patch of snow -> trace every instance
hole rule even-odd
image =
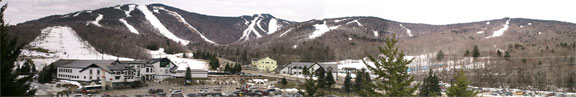
[[[400,25],[401,27],[405,29],[406,29],[406,31],[409,37],[410,37],[414,36],[411,34],[411,30],[407,28],[401,24]]]
[[[131,17],[130,13],[133,11],[136,6],[137,5],[128,5],[129,8],[128,11],[124,11],[126,16],[127,17]]]
[[[363,26],[358,20],[360,19],[356,19],[356,20],[351,21],[345,24],[357,23],[358,26],[362,27]]]
[[[490,23],[491,22],[486,22],[486,25],[489,25]]]
[[[58,80],[60,81],[55,83],[58,84],[70,84],[75,85],[79,87],[83,87],[82,86],[79,82],[75,81],[63,80]]]
[[[509,27],[509,23],[510,19],[509,19],[505,22],[507,23],[502,26],[504,27],[496,31],[494,31],[492,36],[486,37],[487,38],[491,38],[495,37],[502,36],[504,33]]]
[[[99,52],[95,49],[86,41],[82,40],[72,28],[67,26],[55,26],[51,27],[48,27],[41,30],[41,34],[28,45],[34,48],[40,48],[45,49],[49,51],[48,53],[42,52],[33,51],[24,49],[20,55],[26,56],[37,57],[43,57],[36,59],[32,59],[37,66],[37,67],[41,68],[46,65],[51,63],[59,59],[114,59],[131,60],[133,59],[113,56],[107,54],[103,54]]]
[[[75,17],[82,13],[83,11],[82,12],[78,12],[73,15],[73,17]]]
[[[352,40],[353,39],[349,37],[348,40]]]
[[[139,33],[132,25],[128,24],[128,22],[122,18],[123,19],[119,19],[119,21],[121,21],[130,31],[131,32],[136,34],[140,34]]]
[[[287,32],[291,32],[289,31],[293,30],[293,28],[291,28],[285,31],[276,37],[281,37],[287,34]]]
[[[148,8],[144,5],[138,5],[137,7],[145,16],[145,17],[150,23],[151,24],[163,35],[169,39],[173,40],[174,41],[182,43],[182,45],[187,45],[190,41],[182,39],[178,37],[168,30],[159,20],[153,13],[148,10]]]
[[[257,21],[256,22],[257,27],[262,31],[266,32],[267,31],[263,29],[261,25],[262,24],[260,24],[263,19],[264,18],[260,19]],[[262,15],[258,15],[259,19],[261,16]]]
[[[483,31],[478,31],[477,34],[481,34],[485,32]]]
[[[260,22],[260,17],[257,17],[252,20],[251,21],[248,26],[248,28],[243,31],[243,35],[242,36],[238,41],[243,40],[245,41],[250,39],[250,34],[253,33],[258,37],[256,38],[258,38],[262,37],[256,29],[255,26],[258,26],[255,24],[257,24],[259,20]]]
[[[373,31],[375,37],[378,37],[378,31]]]
[[[95,25],[99,27],[101,27],[101,24],[100,26],[99,21],[103,19],[103,15],[102,14],[98,14],[98,15],[95,19],[95,20],[90,22],[90,23]]]
[[[520,28],[523,28],[525,26],[520,26]]]
[[[539,35],[543,34],[541,33],[543,32],[538,32]]]
[[[338,22],[347,20],[349,18],[344,18],[346,19],[334,20],[334,22]]]
[[[532,23],[528,23],[528,25],[532,25]]]
[[[168,10],[161,8],[161,10],[163,10],[167,12],[171,15],[175,17],[175,19],[176,17],[178,21],[184,24],[188,27],[188,29],[192,30],[198,34],[199,34],[199,35],[203,40],[207,42],[215,45],[220,45],[215,42],[209,39],[201,33],[194,27],[187,22],[181,15],[176,12]]]
[[[339,26],[328,27],[326,23],[326,22],[325,20],[323,24],[318,24],[312,25],[317,29],[314,32],[309,35],[309,39],[313,39],[321,36],[327,32],[334,29],[337,29]]]
[[[299,46],[297,45],[293,45],[292,48],[295,49]]]
[[[122,6],[119,5],[117,6],[115,6],[114,9],[116,9],[120,10],[121,8],[120,7]]]
[[[277,24],[277,20],[273,18],[272,18],[268,24],[269,25],[268,28],[268,33],[266,34],[271,34],[277,31],[278,27],[279,28]]]
[[[186,68],[190,67],[190,69],[199,69],[208,70],[207,62],[200,60],[196,59],[184,58],[182,57],[183,53],[172,54],[168,54],[164,53],[164,49],[162,48],[159,49],[155,51],[153,51],[149,50],[149,54],[153,57],[151,58],[167,58],[171,60],[174,64],[178,66],[177,70],[186,70]],[[193,57],[192,53],[187,53],[187,55],[192,55]]]

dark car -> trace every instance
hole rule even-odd
[[[186,95],[189,97],[200,97],[202,95],[194,94],[196,93],[191,93]]]

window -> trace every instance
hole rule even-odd
[[[86,79],[86,76],[82,77],[85,79]]]
[[[170,63],[170,62],[166,60],[162,60],[161,62],[160,60],[160,67],[169,67]]]
[[[91,71],[90,69],[89,74],[92,74],[92,70]]]
[[[120,79],[120,76],[115,76],[115,79],[118,80]]]
[[[101,71],[97,70],[97,74],[100,74],[100,72]]]

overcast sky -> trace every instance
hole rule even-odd
[[[8,2],[9,6],[5,14],[6,20],[11,24],[15,24],[55,14],[64,14],[82,10],[89,10],[123,4],[132,3],[142,4],[157,3],[162,3],[189,11],[210,15],[221,16],[236,16],[268,13],[279,18],[295,21],[304,21],[316,19],[352,16],[373,16],[396,21],[414,23],[439,24],[448,24],[479,21],[508,17],[517,18],[526,18],[563,21],[576,23],[576,2],[573,0],[4,0],[2,4]]]

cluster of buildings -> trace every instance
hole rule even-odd
[[[177,70],[178,65],[174,64],[170,59],[166,58],[153,58],[155,59],[143,60],[128,61],[112,60],[84,60],[62,59],[55,61],[53,65],[57,66],[57,79],[75,81],[82,83],[98,83],[102,85],[103,89],[112,89],[116,85],[140,81],[157,80],[163,80],[169,78],[180,77],[184,77],[185,73],[185,70]],[[207,78],[208,71],[200,69],[192,69],[191,72],[193,78]]]

